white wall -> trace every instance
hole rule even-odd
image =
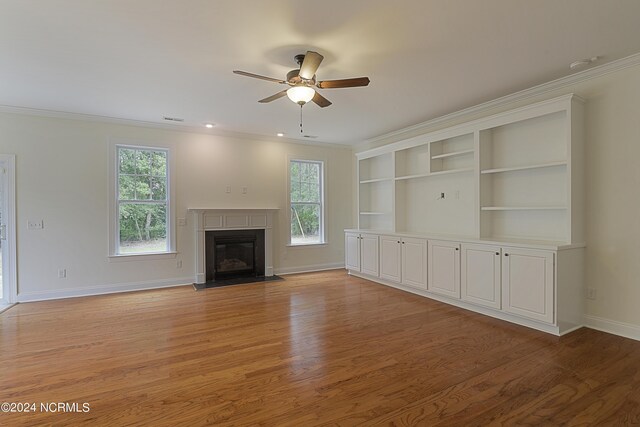
[[[640,66],[635,66],[568,85],[559,89],[549,90],[516,102],[460,117],[408,132],[402,136],[393,136],[371,143],[364,143],[355,148],[357,152],[420,134],[433,131],[477,118],[568,93],[575,93],[585,99],[586,187],[587,206],[586,221],[586,287],[596,289],[596,299],[587,301],[586,323],[594,327],[640,339]],[[354,204],[354,222],[356,217]]]
[[[241,139],[125,125],[5,113],[0,113],[0,153],[16,154],[17,206],[18,288],[19,300],[54,297],[192,282],[195,270],[193,228],[187,209],[197,207],[232,208],[274,206],[280,207],[274,229],[274,268],[282,272],[343,265],[343,229],[351,226],[351,150],[343,147],[296,144],[274,139]],[[110,137],[153,143],[161,142],[172,147],[176,163],[176,217],[187,218],[187,227],[177,227],[177,249],[179,253],[176,259],[121,262],[108,262],[108,147]],[[287,247],[287,155],[325,159],[327,192],[326,209],[327,245],[319,247]],[[44,230],[27,230],[27,219],[44,219]],[[67,277],[59,280],[57,273],[60,268],[67,268]],[[248,187],[248,194],[241,194],[241,187]],[[177,268],[177,260],[183,260],[183,268]],[[224,192],[227,185],[232,187],[232,193]]]

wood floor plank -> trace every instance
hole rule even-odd
[[[217,288],[196,292],[189,286],[158,290],[22,304],[0,314],[0,402],[89,402],[91,411],[76,413],[0,413],[0,425],[192,425],[268,425],[289,426],[340,425],[627,425],[640,422],[640,342],[586,329],[559,338],[377,284],[336,271],[290,275],[283,281]]]

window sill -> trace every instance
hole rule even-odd
[[[177,251],[168,251],[170,252],[146,253],[134,254],[130,254],[110,255],[108,258],[109,262],[119,262],[138,261],[170,259],[174,259],[177,255]]]
[[[292,244],[290,243],[285,246],[287,247],[295,248],[316,247],[323,246],[327,246],[328,243],[327,242],[323,242],[321,243],[310,243],[296,244]]]

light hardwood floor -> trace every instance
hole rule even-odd
[[[0,402],[89,402],[89,413],[56,413],[0,414],[0,425],[75,425],[85,422],[95,425],[277,425],[308,426],[325,424],[348,425],[607,425],[640,423],[640,342],[586,329],[558,338],[346,275],[342,269],[328,272],[286,276],[286,281],[235,286],[196,292],[190,287],[21,304],[0,315]]]

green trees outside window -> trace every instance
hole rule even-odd
[[[291,160],[289,173],[290,179],[290,203],[291,209],[290,216],[291,244],[304,244],[323,243],[323,172],[322,162],[314,161]]]
[[[122,147],[118,147],[118,205],[119,245],[118,252],[122,254],[135,253],[164,252],[168,250],[167,229],[168,183],[167,165],[168,157],[165,150]]]

